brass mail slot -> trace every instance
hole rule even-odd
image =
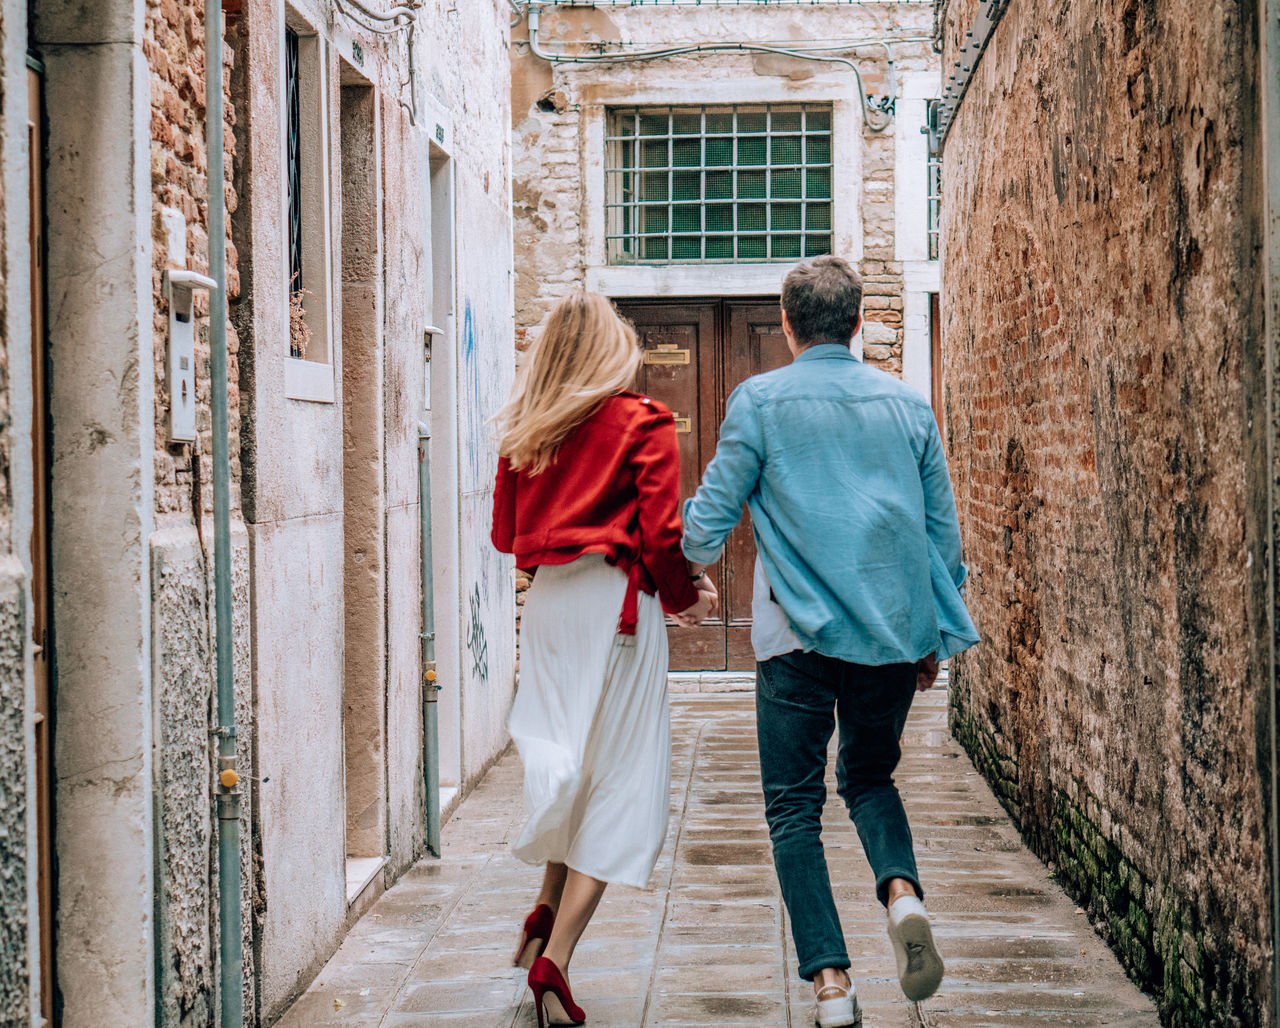
[[[656,349],[647,349],[644,353],[644,364],[649,365],[690,365],[690,349],[676,349],[672,347],[660,347]]]
[[[684,417],[676,416],[674,419],[677,433],[684,434],[688,434],[692,432],[692,419],[689,417]]]

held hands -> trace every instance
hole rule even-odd
[[[932,653],[917,662],[917,676],[916,685],[917,691],[923,692],[927,691],[934,685],[939,673],[939,663],[936,658],[936,653]]]
[[[672,617],[682,627],[695,627],[707,618],[716,616],[719,612],[719,597],[709,577],[704,574],[694,582],[699,596],[696,603]]]

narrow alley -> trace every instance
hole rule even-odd
[[[939,994],[916,1010],[903,999],[859,840],[833,791],[823,833],[868,1028],[887,1026],[1039,1025],[1152,1026],[1159,1024],[1153,1004],[1132,985],[1082,913],[1021,843],[1006,815],[947,729],[946,690],[940,686],[918,698],[907,730],[898,780],[914,827],[919,859],[949,973]],[[575,995],[597,1028],[632,1026],[799,1026],[811,1023],[809,989],[797,978],[764,825],[750,693],[673,695],[674,754],[671,822],[666,846],[648,890],[611,889],[580,946],[572,973]],[[442,860],[423,859],[377,901],[279,1025],[289,1028],[329,1025],[440,1028],[527,1028],[537,1023],[523,977],[509,963],[518,920],[537,888],[538,871],[513,859],[507,848],[521,827],[521,768],[514,751],[507,752],[444,827]]]
[[[667,764],[661,692],[670,683],[674,749],[669,834],[647,888],[610,887],[572,962],[571,982],[593,1028],[849,1025],[857,1016],[840,974],[847,944],[867,1027],[1040,1026],[1280,1027],[1280,0],[0,0],[0,1028],[310,1028],[323,1025],[532,1028],[533,998],[510,958],[540,877],[513,849],[556,863],[529,934],[548,943],[532,987],[552,997],[602,881],[643,882],[662,837]],[[891,729],[850,735],[842,777],[879,864],[899,950],[917,959],[900,977],[860,839],[832,788],[823,821],[845,945],[813,858],[823,724],[772,695],[772,662],[810,664],[852,723],[880,709],[862,672],[894,682]],[[598,863],[541,842],[539,788],[602,778],[619,782],[582,847],[616,851]],[[764,816],[752,689],[763,661],[768,791],[806,972],[831,978],[822,1012],[801,977]],[[604,688],[584,651],[617,635],[636,686],[562,703],[562,687]],[[899,772],[916,850],[885,780],[912,685],[943,663],[947,680],[914,701]],[[559,730],[537,733],[534,708],[577,725],[594,750],[556,768]],[[598,601],[533,571],[574,565],[626,598]],[[942,974],[913,886],[916,858],[947,970]]]

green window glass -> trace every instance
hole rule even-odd
[[[607,256],[610,263],[787,261],[829,251],[832,243],[832,119],[830,106],[798,104],[618,108],[608,112],[605,143],[606,173]]]

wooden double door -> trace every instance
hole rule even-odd
[[[670,407],[675,412],[680,449],[682,499],[692,496],[715,450],[728,396],[745,378],[788,364],[791,358],[782,332],[778,298],[689,300],[629,300],[616,303],[621,314],[635,324],[645,355],[639,389]],[[750,637],[755,545],[745,506],[742,520],[730,536],[722,559],[710,570],[722,599],[720,617],[694,629],[668,628],[672,671],[752,670],[755,664]]]

